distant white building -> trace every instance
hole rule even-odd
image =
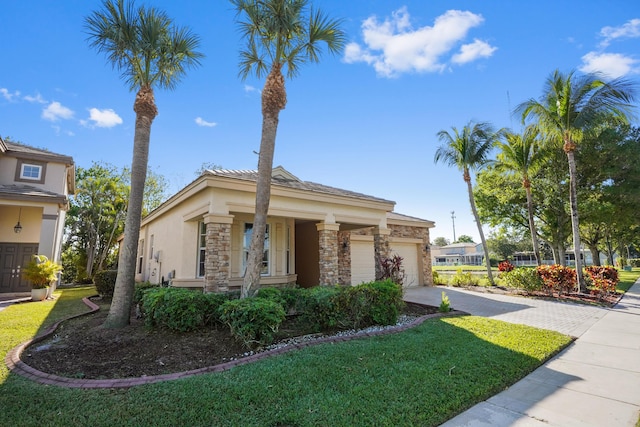
[[[482,244],[478,243],[455,243],[445,246],[431,246],[432,264],[436,266],[475,265],[483,265],[484,255]]]

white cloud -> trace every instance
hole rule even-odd
[[[485,42],[477,39],[475,39],[473,43],[462,45],[459,53],[452,56],[452,62],[458,64],[463,64],[474,61],[480,58],[489,58],[497,48],[492,46]]]
[[[20,94],[19,90],[12,93],[7,89],[5,88],[0,88],[0,93],[4,99],[5,98],[8,101],[13,101],[13,99],[18,97]]]
[[[410,14],[405,6],[392,13],[391,17],[379,22],[375,16],[368,17],[362,24],[364,47],[352,42],[346,46],[344,59],[346,63],[364,62],[373,66],[379,76],[393,77],[406,72],[442,72],[447,66],[447,57],[453,49],[465,39],[469,30],[483,23],[484,17],[468,11],[450,10],[435,19],[433,26],[426,26],[415,29],[411,27]],[[461,47],[460,52],[451,58],[454,63],[461,64],[481,58],[489,57],[496,49],[484,41],[476,40],[472,43]]]
[[[198,117],[195,119],[195,123],[200,126],[207,127],[214,127],[218,124],[217,123],[213,122],[208,122],[201,118],[202,117]]]
[[[70,119],[74,116],[74,112],[68,108],[63,106],[59,102],[55,101],[50,103],[47,107],[43,109],[42,114],[42,118],[54,122],[60,119]]]
[[[24,96],[23,99],[29,102],[34,103],[46,104],[48,102],[47,101],[43,99],[41,95],[38,92],[35,96],[27,95]]]
[[[250,93],[255,92],[260,93],[261,91],[253,86],[245,84],[244,89],[244,90],[246,93]]]
[[[603,27],[600,32],[600,36],[604,38],[600,45],[604,47],[608,46],[610,42],[616,39],[627,38],[636,38],[640,37],[640,19],[636,18],[630,20],[621,26],[617,27],[613,27],[609,26]]]
[[[123,123],[122,119],[114,110],[110,109],[106,109],[102,110],[95,108],[89,108],[90,115],[89,120],[94,123],[91,124],[98,127],[106,128],[110,128]],[[86,124],[86,121],[81,121],[82,124]]]
[[[589,52],[582,57],[583,65],[578,69],[581,71],[587,73],[594,73],[598,72],[603,74],[608,77],[613,78],[621,77],[630,74],[640,72],[639,61],[627,56],[621,54]]]

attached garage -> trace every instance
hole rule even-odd
[[[418,253],[419,245],[415,242],[395,242],[391,241],[391,251],[392,255],[396,254],[403,258],[402,263],[405,273],[404,287],[409,287],[420,286],[423,282],[421,275],[422,268]]]
[[[375,265],[374,244],[372,236],[351,236],[351,284],[354,285],[373,281],[375,278]]]

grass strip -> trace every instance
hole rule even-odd
[[[501,391],[530,372],[570,342],[570,338],[554,332],[477,317],[467,316],[431,320],[407,332],[386,336],[317,346],[236,368],[230,371],[122,390],[78,390],[40,385],[0,369],[0,425],[27,426],[136,426],[143,425],[166,426],[184,425],[197,426],[275,426],[280,425],[385,426],[438,425],[473,405]],[[15,345],[28,339],[46,324],[52,324],[60,314],[72,315],[84,311],[80,299],[94,292],[91,288],[64,290],[55,302],[19,304],[0,312],[0,337],[2,357]]]

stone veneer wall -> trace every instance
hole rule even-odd
[[[382,271],[382,267],[378,261],[379,260],[385,258],[389,258],[391,254],[390,245],[389,235],[387,230],[383,233],[378,232],[381,230],[373,227],[372,231],[374,239],[375,275],[375,279],[377,280],[382,277],[383,273]]]
[[[329,229],[318,229],[319,237],[319,268],[320,272],[319,283],[321,285],[334,285],[338,283],[339,277],[338,271],[339,267],[338,262],[338,234],[337,230]]]
[[[351,233],[347,231],[340,231],[337,238],[338,240],[338,283],[342,285],[351,285],[351,241],[350,239]]]
[[[205,269],[205,292],[227,292],[229,289],[231,246],[231,224],[215,223],[206,223],[206,246]]]

